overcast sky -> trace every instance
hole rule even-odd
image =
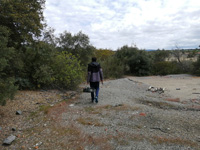
[[[129,45],[130,46],[136,44],[139,49],[174,49],[175,45],[181,48],[197,48],[200,44],[200,0],[56,0],[46,0],[46,7],[44,11],[44,15],[48,26],[54,28],[56,34],[62,33],[66,30],[74,35],[80,31],[89,36],[91,44],[97,48],[106,48],[115,50],[125,45]]]

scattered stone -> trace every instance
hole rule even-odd
[[[76,106],[73,104],[68,105],[71,107],[72,107]]]
[[[166,88],[160,88],[162,87],[159,88],[150,86],[147,91],[156,92],[160,93],[158,94],[164,93],[165,89]]]
[[[22,115],[22,111],[21,110],[17,110],[19,111],[16,111],[16,115]]]
[[[200,137],[197,137],[197,141],[200,142]]]
[[[36,149],[40,148],[38,147],[44,143],[40,142],[36,144],[35,144],[34,148]]]
[[[12,131],[16,131],[16,128],[12,128]]]
[[[135,115],[139,113],[140,112],[135,111],[137,112],[133,112],[132,115]]]
[[[118,104],[114,105],[114,107],[119,107],[124,105],[122,104]]]
[[[38,146],[42,145],[42,142],[40,142],[35,145]]]
[[[169,132],[170,128],[169,131],[167,128],[167,131],[164,129],[159,128],[161,127],[154,127],[150,129],[159,130],[162,132],[167,133],[168,130]]]
[[[6,145],[10,145],[16,138],[16,136],[12,135],[8,137],[4,140],[3,144]]]

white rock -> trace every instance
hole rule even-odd
[[[16,136],[12,135],[8,137],[4,140],[3,144],[10,145],[16,138]]]

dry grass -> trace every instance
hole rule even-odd
[[[92,114],[100,114],[100,112],[96,109],[94,107],[88,106],[90,107],[85,107],[84,109],[87,113]]]
[[[97,119],[94,119],[89,117],[85,118],[81,117],[76,120],[81,124],[86,125],[98,126],[101,127],[99,126],[104,126],[104,124],[99,122]]]
[[[169,98],[164,100],[168,101],[175,102],[180,102],[180,98]]]
[[[44,114],[48,114],[50,110],[51,106],[47,105],[41,105],[39,110],[44,112]]]
[[[194,142],[189,140],[183,139],[176,137],[178,138],[174,137],[164,137],[154,136],[152,142],[152,143],[157,144],[171,144],[182,145],[186,145],[192,147],[198,147],[198,144]]]
[[[152,101],[141,99],[140,99],[136,101],[139,101],[137,102],[144,104],[145,105],[152,106],[157,108],[166,109],[180,109],[176,106],[166,102],[156,101]]]
[[[152,144],[156,145],[160,145],[164,144],[169,145],[173,144],[176,145],[180,145],[189,146],[193,148],[198,148],[199,145],[196,143],[192,141],[186,139],[182,139],[178,137],[167,137],[155,136],[151,137],[139,134],[119,133],[121,134],[119,134],[115,136],[114,137],[114,138],[117,142],[118,144],[123,145],[128,145],[129,142],[134,141],[144,141],[144,140],[148,141]]]
[[[99,110],[106,110],[113,111],[111,110],[118,111],[135,111],[141,109],[141,108],[133,106],[131,106],[123,104],[120,104],[115,106],[109,105],[98,106],[96,109]]]

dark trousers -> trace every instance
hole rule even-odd
[[[90,87],[93,89],[95,89],[95,93],[97,98],[98,98],[99,90],[99,82],[90,82]],[[91,97],[93,101],[94,99],[94,92],[91,92]]]

